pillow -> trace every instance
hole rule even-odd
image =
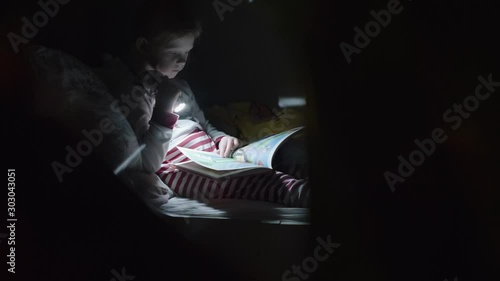
[[[58,122],[78,141],[71,149],[83,158],[93,153],[95,157],[118,176],[125,185],[131,188],[149,203],[160,205],[166,203],[172,193],[170,189],[158,179],[156,174],[144,173],[141,169],[139,145],[135,133],[123,114],[112,105],[116,102],[107,87],[98,77],[91,68],[76,58],[60,50],[48,48],[43,46],[35,46],[28,52],[28,59],[33,69],[35,76],[35,108],[37,115]],[[125,168],[123,163],[128,163]]]
[[[103,83],[92,71],[89,67],[74,57],[62,51],[41,46],[37,46],[29,53],[29,59],[35,74],[35,110],[38,115],[57,121],[76,138],[80,140],[73,149],[84,156],[88,152],[84,149],[90,149],[90,153],[96,153],[112,171],[139,147],[133,131],[122,113],[112,109],[113,98]]]
[[[295,127],[306,125],[304,115],[300,112],[291,108],[276,108],[272,109],[262,103],[254,102],[232,102],[227,105],[228,111],[232,118],[233,122],[239,133],[238,137],[243,140],[249,142],[255,141],[263,138],[269,135],[279,133]]]

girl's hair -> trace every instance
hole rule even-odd
[[[136,38],[143,37],[153,44],[158,43],[163,44],[175,39],[188,35],[194,35],[196,44],[202,32],[201,22],[195,16],[191,7],[185,2],[190,2],[185,0],[146,0],[139,9],[138,13],[136,29]]]

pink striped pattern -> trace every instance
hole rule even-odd
[[[267,174],[228,178],[219,181],[175,169],[172,164],[183,162],[189,159],[180,152],[177,147],[173,147],[168,151],[164,161],[157,173],[165,184],[171,188],[178,196],[197,199],[206,202],[211,199],[220,198],[227,198],[257,200],[266,201],[296,207],[306,207],[308,203],[308,196],[307,181],[303,179],[297,179],[288,174],[277,171],[271,171]],[[214,151],[217,149],[214,141],[204,132],[199,130],[190,134],[177,145],[180,146],[203,151]]]

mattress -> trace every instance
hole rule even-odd
[[[205,202],[189,198],[173,197],[166,203],[162,205],[157,210],[160,216],[179,218],[194,218],[217,219],[249,220],[269,224],[284,224],[305,225],[310,224],[310,210],[306,208],[287,207],[279,204],[268,202],[255,200],[235,199],[215,199]]]

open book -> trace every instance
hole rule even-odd
[[[305,127],[301,126],[268,136],[264,138],[242,146],[233,151],[229,157],[225,158],[214,152],[208,152],[179,147],[177,148],[191,160],[181,163],[175,164],[176,168],[216,179],[263,173],[268,173],[272,171],[272,161],[275,154],[278,149],[286,140],[300,132]]]

